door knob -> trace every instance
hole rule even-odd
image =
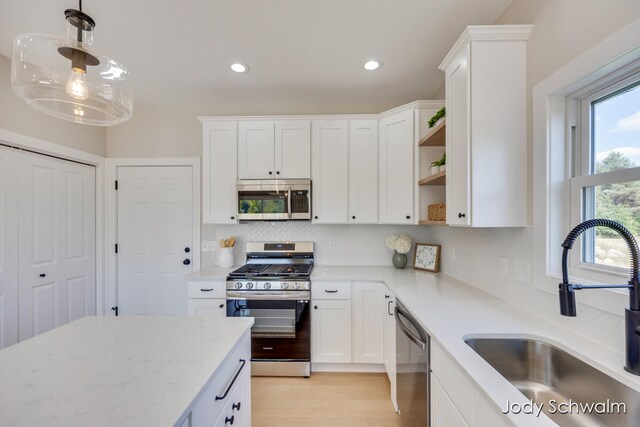
[[[188,259],[184,259],[183,262],[184,265],[190,265],[191,261]]]
[[[189,253],[191,251],[190,247],[185,247],[184,250],[185,253]]]

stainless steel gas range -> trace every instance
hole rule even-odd
[[[314,261],[313,242],[248,242],[246,249],[247,264],[230,273],[227,278],[227,317],[254,317],[254,324],[252,328],[252,376],[310,376],[311,331],[309,302],[311,285],[310,277]]]

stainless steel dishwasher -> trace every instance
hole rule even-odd
[[[430,392],[429,371],[429,336],[402,304],[396,300],[395,316],[396,324],[396,352],[397,402],[403,426],[411,427],[430,426],[430,401],[429,396]]]

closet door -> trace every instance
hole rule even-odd
[[[21,153],[19,180],[20,184],[19,205],[19,263],[20,267],[19,288],[19,339],[23,340],[84,316],[95,314],[95,168],[39,155]]]
[[[16,343],[18,339],[18,254],[17,250],[18,228],[18,206],[17,199],[18,195],[17,180],[18,167],[17,162],[17,151],[13,149],[0,147],[0,349]]]

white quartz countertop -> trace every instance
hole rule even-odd
[[[186,281],[225,281],[228,274],[234,270],[240,267],[240,266],[229,268],[223,268],[216,266],[211,266],[203,269],[199,271],[194,272],[186,276]]]
[[[174,317],[86,317],[0,351],[0,425],[4,427],[15,426],[92,426],[149,427],[172,426],[192,403],[240,339],[250,328],[253,322],[252,318],[219,318],[213,319]]]
[[[398,270],[392,267],[343,267],[315,266],[312,275],[312,281],[382,281],[393,291],[396,296],[418,320],[430,335],[458,364],[474,384],[501,410],[505,409],[507,401],[525,403],[527,399],[499,374],[464,342],[464,337],[505,335],[535,338],[551,343],[594,366],[634,389],[640,392],[640,378],[624,371],[624,355],[597,344],[583,336],[574,333],[556,324],[527,312],[469,285],[445,275],[419,271],[409,268]],[[519,426],[546,426],[557,425],[544,415],[537,418],[533,415],[510,415],[511,422]]]

